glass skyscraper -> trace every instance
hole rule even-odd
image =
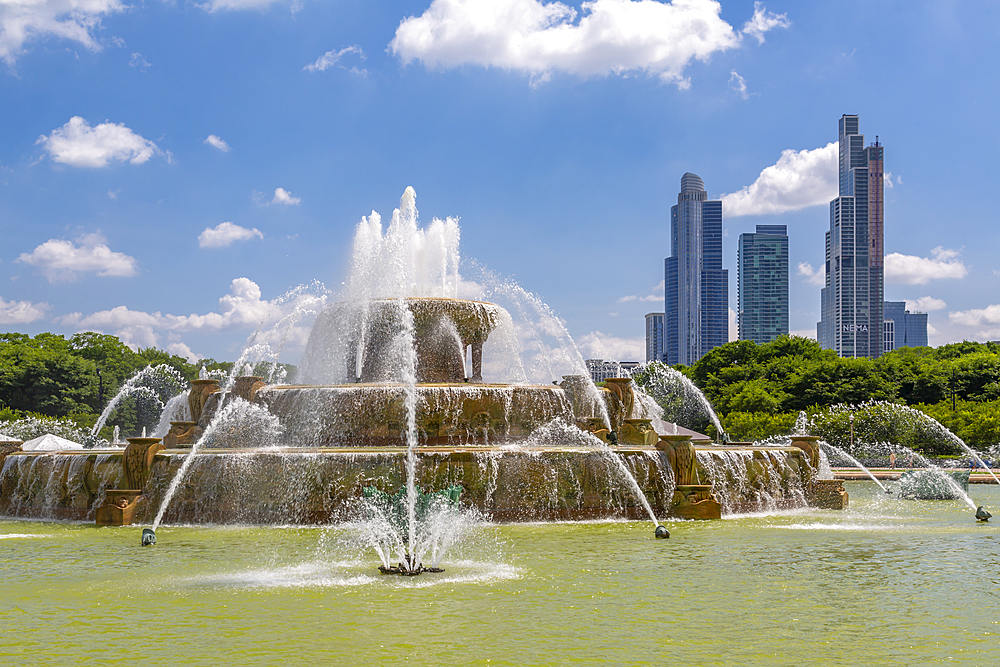
[[[883,348],[883,310],[884,276],[883,231],[884,217],[883,192],[884,148],[877,141],[866,147],[859,129],[859,118],[855,115],[843,115],[839,122],[839,196],[830,203],[830,229],[826,234],[826,285],[821,291],[821,320],[817,326],[817,337],[823,348],[834,349],[842,357],[879,357]]]
[[[927,313],[911,312],[906,309],[906,302],[884,302],[884,352],[904,347],[919,347],[928,345],[928,317]]]
[[[789,333],[789,280],[787,227],[783,225],[756,225],[756,233],[740,234],[738,250],[738,324],[740,340],[752,340],[759,344],[766,343]]]
[[[663,327],[664,313],[649,313],[645,315],[646,327],[646,362],[657,361],[663,361]]]
[[[671,365],[693,363],[713,348],[728,342],[728,270],[722,268],[722,204],[720,200],[708,201],[702,178],[690,172],[682,176],[678,203],[671,208],[671,256],[665,259],[664,361]]]

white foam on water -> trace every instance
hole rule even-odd
[[[45,538],[50,537],[49,535],[39,534],[30,534],[10,533],[8,534],[0,534],[0,539],[22,539]]]

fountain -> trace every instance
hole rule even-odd
[[[343,292],[334,299],[312,295],[282,319],[276,352],[255,332],[227,378],[200,376],[180,398],[169,399],[153,442],[130,440],[128,448],[76,453],[11,452],[0,474],[0,515],[89,519],[99,509],[99,523],[151,523],[142,544],[151,544],[162,523],[350,524],[359,526],[387,570],[411,572],[438,566],[462,521],[538,521],[619,518],[651,520],[658,538],[670,535],[656,517],[716,519],[722,515],[724,496],[728,513],[765,506],[801,507],[817,498],[817,448],[805,437],[788,445],[714,444],[706,437],[664,422],[651,401],[626,378],[612,378],[600,389],[590,381],[581,355],[559,319],[535,296],[484,271],[475,282],[459,275],[458,225],[451,219],[418,229],[414,193],[408,188],[385,233],[377,214],[361,219],[355,239],[352,267]],[[273,382],[276,357],[289,333],[308,316],[314,318],[294,383]],[[425,502],[435,491],[461,487],[460,502]],[[705,402],[721,437],[723,429]]]

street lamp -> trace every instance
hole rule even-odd
[[[850,440],[849,449],[853,454],[854,448],[853,449],[854,432],[854,426],[853,428],[854,420],[854,415],[852,412],[849,416],[850,428]]]

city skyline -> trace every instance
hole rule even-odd
[[[566,325],[585,358],[642,359],[644,351],[642,316],[663,303],[662,260],[669,251],[669,204],[679,175],[691,170],[709,183],[708,197],[723,200],[723,267],[736,267],[736,238],[760,224],[789,227],[790,331],[816,336],[829,201],[837,195],[837,141],[831,141],[831,118],[854,113],[891,149],[885,181],[885,298],[928,313],[931,344],[1000,338],[1000,273],[992,171],[997,140],[992,117],[1000,90],[988,69],[1000,8],[898,2],[797,5],[784,2],[548,3],[531,0],[421,0],[350,7],[310,0],[235,0],[126,6],[113,0],[46,2],[0,5],[0,114],[6,131],[0,136],[0,329],[28,333],[98,330],[193,357],[233,358],[261,319],[272,316],[286,290],[317,279],[335,291],[346,274],[353,228],[374,209],[387,220],[407,185],[416,188],[423,223],[450,216],[461,218],[462,255],[537,294]],[[941,158],[963,146],[963,196],[941,197]],[[613,267],[589,262],[596,246],[618,258]],[[302,341],[292,340],[287,349],[292,363]],[[729,284],[730,305],[736,306],[736,281]]]

